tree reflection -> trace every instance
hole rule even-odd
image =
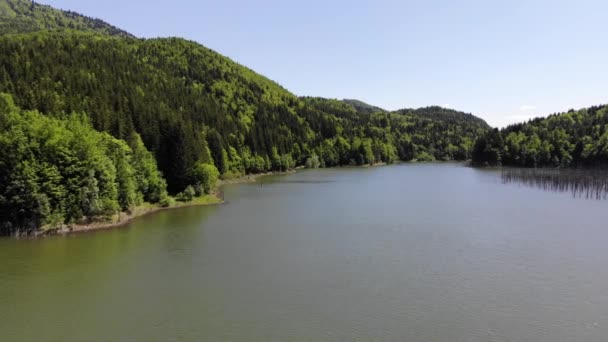
[[[503,168],[501,176],[503,184],[515,183],[548,191],[563,192],[568,192],[572,193],[573,197],[590,199],[605,200],[608,196],[608,170],[575,170],[553,169],[531,169]]]

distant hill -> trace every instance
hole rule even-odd
[[[342,101],[354,107],[358,112],[363,113],[369,114],[377,112],[385,112],[387,111],[383,109],[366,103],[358,100],[352,99],[343,99]]]
[[[545,118],[538,118],[522,123],[511,125],[500,130],[494,129],[479,137],[475,144],[473,155],[473,162],[477,165],[499,165],[529,167],[608,167],[608,105],[601,105],[552,115]]]
[[[82,31],[92,31],[114,36],[135,38],[134,36],[99,19],[87,17],[74,12],[55,9],[50,6],[39,4],[33,1],[21,0],[0,0],[0,34],[31,32],[45,30],[70,29]]]
[[[393,147],[395,153],[394,158],[405,161],[414,160],[422,161],[427,160],[466,160],[470,158],[473,145],[476,138],[488,130],[489,126],[485,121],[470,114],[434,107],[412,110],[403,110],[394,112],[378,111],[372,113],[366,112],[362,113],[350,104],[344,101],[314,97],[302,97],[307,106],[303,112],[309,119],[311,127],[325,137],[335,136],[340,128],[344,126],[344,131],[362,132],[364,136],[374,137],[388,142],[389,146]],[[346,160],[339,163],[347,163]]]
[[[403,114],[415,115],[421,117],[453,122],[470,122],[485,128],[489,129],[490,127],[484,120],[471,114],[451,109],[445,108],[438,106],[430,106],[416,109],[402,109],[397,111],[398,113]]]

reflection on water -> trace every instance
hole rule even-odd
[[[604,170],[575,170],[553,169],[519,169],[503,168],[501,177],[503,184],[515,183],[548,191],[563,192],[570,192],[574,197],[581,198],[603,200],[607,199],[608,195],[608,171]]]
[[[569,192],[559,195],[502,184],[500,170],[478,170],[451,163],[421,163],[362,169],[323,169],[259,178],[265,184],[233,184],[223,187],[228,205],[191,207],[158,212],[135,220],[123,228],[29,240],[0,239],[0,342],[23,341],[326,341],[482,341],[585,342],[608,341],[608,272],[604,272],[608,258],[606,219],[607,201],[572,200]],[[334,181],[316,185],[310,181]]]

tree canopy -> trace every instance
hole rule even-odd
[[[131,139],[132,148],[127,142],[115,138],[108,134],[95,131],[91,126],[86,115],[78,114],[67,115],[60,118],[43,115],[36,111],[24,111],[15,106],[11,97],[6,94],[0,94],[0,170],[0,235],[13,233],[19,230],[26,232],[45,226],[54,227],[64,224],[84,221],[99,217],[107,217],[122,211],[127,211],[144,201],[159,203],[167,197],[166,184],[151,155],[144,147],[138,135],[134,134]]]
[[[177,38],[139,39],[103,21],[23,0],[0,0],[0,90],[2,94],[2,142],[11,152],[1,156],[0,219],[4,230],[69,222],[126,211],[143,200],[155,203],[166,201],[168,192],[184,200],[211,191],[217,179],[269,171],[284,171],[298,166],[321,167],[390,163],[400,160],[465,160],[471,158],[474,140],[490,128],[484,121],[469,114],[437,107],[390,112],[357,100],[340,100],[296,96],[271,80],[195,42]],[[20,197],[25,188],[29,198]]]
[[[512,125],[500,130],[494,129],[479,137],[475,144],[473,155],[473,162],[478,165],[501,165],[531,167],[603,167],[608,166],[608,106],[596,106],[575,111],[571,110],[565,113],[555,114],[545,118],[539,118],[523,123]]]
[[[46,30],[69,29],[101,33],[115,36],[126,37],[134,37],[134,36],[99,19],[84,16],[75,12],[59,10],[47,5],[43,5],[29,0],[0,0],[0,34],[7,33],[19,33]]]
[[[0,36],[0,91],[12,94],[20,107],[48,114],[86,112],[96,130],[108,132],[119,139],[127,139],[134,132],[140,134],[146,147],[153,152],[160,168],[166,176],[170,193],[178,193],[193,183],[190,170],[198,163],[213,164],[224,178],[250,173],[285,169],[304,164],[307,158],[316,153],[323,166],[368,164],[401,160],[464,160],[471,157],[473,141],[489,127],[484,121],[467,114],[434,107],[389,113],[384,111],[370,112],[370,106],[354,106],[349,102],[320,98],[299,98],[272,81],[194,42],[175,38],[145,40],[113,37],[77,31],[55,31]]]

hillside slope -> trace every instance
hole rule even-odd
[[[35,111],[24,111],[15,106],[10,95],[0,93],[0,182],[0,235],[27,233],[46,228],[55,229],[66,223],[85,223],[95,219],[111,217],[121,211],[129,211],[144,201],[161,204],[167,201],[166,184],[158,170],[152,154],[146,150],[138,135],[133,133],[127,141],[115,139],[108,134],[94,131],[85,116],[76,114],[59,118],[43,115]]]
[[[196,161],[213,162],[226,177],[252,172],[284,169],[303,164],[313,153],[321,157],[321,165],[361,164],[416,159],[467,159],[470,155],[473,140],[488,127],[480,121],[447,119],[442,117],[380,113],[371,116],[359,113],[353,106],[341,101],[318,99],[313,102],[297,97],[270,80],[197,43],[176,38],[144,40],[114,37],[72,30],[40,32],[0,36],[0,91],[13,94],[18,105],[27,110],[36,109],[46,114],[80,112],[87,113],[96,129],[109,132],[119,138],[126,138],[133,130],[141,135],[147,147],[156,155],[160,169],[165,173],[171,193],[178,192],[192,182],[189,173]],[[334,147],[341,140],[341,148]]]
[[[225,178],[251,173],[286,169],[305,164],[312,157],[322,166],[372,164],[379,162],[391,163],[397,160],[470,159],[473,141],[488,128],[484,121],[456,112],[447,116],[441,108],[424,109],[424,115],[415,111],[389,113],[359,101],[299,98],[269,79],[195,42],[177,38],[138,39],[101,21],[19,0],[1,0],[2,24],[12,33],[0,35],[0,92],[11,94],[17,105],[25,110],[37,110],[47,115],[64,116],[74,112],[87,114],[95,130],[108,132],[120,139],[126,139],[134,133],[140,134],[147,148],[153,152],[166,179],[170,193],[177,193],[193,183],[193,167],[200,163],[213,164]]]
[[[499,165],[533,167],[608,167],[608,105],[603,105],[552,115],[546,118],[539,118],[522,123],[509,126],[501,130],[495,129],[480,137],[476,142],[473,154],[473,162],[478,165]]]
[[[387,111],[383,109],[376,106],[371,105],[362,101],[354,99],[343,99],[342,101],[354,107],[357,111],[361,113],[365,113],[369,114],[377,112],[385,112]]]
[[[0,34],[31,32],[44,30],[69,29],[102,33],[114,36],[127,37],[135,37],[130,34],[107,23],[99,19],[87,17],[74,12],[55,9],[50,6],[39,4],[33,1],[21,0],[0,0]]]
[[[271,80],[197,43],[178,38],[138,39],[102,21],[24,1],[0,0],[0,144],[6,152],[0,155],[0,234],[34,230],[46,226],[94,220],[130,210],[143,201],[167,205],[171,201],[168,194],[187,200],[198,194],[210,193],[217,177],[230,178],[246,174],[290,169],[297,166],[320,167],[390,163],[400,160],[463,160],[470,159],[474,140],[488,130],[486,122],[467,114],[434,107],[390,113],[359,101],[298,97]]]

